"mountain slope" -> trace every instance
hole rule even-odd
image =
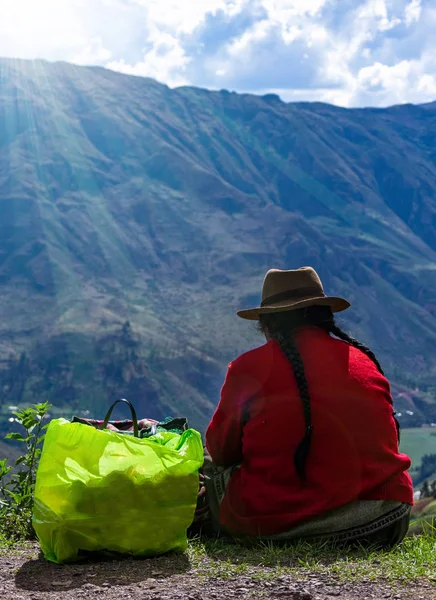
[[[404,106],[387,109],[346,110],[320,104],[284,104],[276,96],[259,97],[186,88],[172,90],[151,80],[130,77],[108,71],[67,65],[3,60],[0,64],[0,285],[3,298],[0,337],[0,354],[3,358],[1,405],[48,397],[56,403],[101,412],[115,394],[128,395],[145,415],[187,414],[196,426],[204,427],[216,402],[227,361],[260,341],[251,327],[234,316],[236,309],[257,304],[264,272],[270,267],[293,268],[309,263],[319,271],[328,293],[345,295],[354,305],[344,319],[348,328],[375,349],[400,392],[418,386],[426,389],[434,376],[436,356],[436,105]],[[411,422],[436,420],[436,405],[415,391]],[[411,397],[401,396],[398,407],[409,406]]]

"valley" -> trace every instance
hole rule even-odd
[[[339,322],[374,350],[392,382],[393,397],[403,427],[419,427],[436,422],[435,374],[436,370],[436,160],[436,104],[347,110],[319,103],[284,103],[275,95],[258,96],[184,88],[171,89],[152,80],[65,64],[0,59],[0,288],[2,295],[0,330],[0,408],[2,432],[8,428],[7,408],[48,400],[64,414],[89,410],[98,417],[120,394],[134,402],[141,416],[186,415],[193,426],[203,431],[217,402],[227,364],[238,354],[263,342],[253,326],[235,317],[236,310],[257,304],[264,272],[269,268],[294,268],[308,263],[317,269],[328,292],[349,298],[353,306]]]

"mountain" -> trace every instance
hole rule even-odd
[[[12,465],[16,459],[19,455],[19,451],[16,446],[13,446],[5,442],[0,441],[0,461],[6,459],[8,460],[9,465]]]
[[[186,88],[171,89],[152,80],[128,76],[98,68],[75,67],[70,64],[0,60],[0,287],[2,298],[0,329],[0,409],[5,417],[11,405],[48,399],[59,409],[69,412],[87,411],[101,418],[109,402],[120,394],[131,399],[142,416],[187,415],[194,426],[204,429],[217,401],[227,363],[239,353],[263,342],[252,325],[235,317],[236,309],[257,305],[264,273],[269,268],[294,268],[309,264],[318,270],[328,293],[346,296],[354,305],[341,319],[344,326],[374,349],[393,381],[395,399],[405,424],[415,425],[436,420],[436,396],[432,387],[436,369],[436,104],[347,110],[319,103],[284,104],[276,95],[257,96]]]

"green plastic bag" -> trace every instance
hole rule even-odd
[[[187,547],[187,530],[193,521],[198,491],[198,471],[204,459],[201,435],[191,428],[181,434],[161,432],[152,437],[143,439],[108,430],[99,430],[87,425],[58,419],[52,421],[48,428],[37,474],[33,520],[33,524],[45,558],[56,563],[74,562],[90,551],[109,551],[137,556],[151,556],[173,551],[184,551]]]

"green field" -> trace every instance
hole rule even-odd
[[[428,427],[422,428],[401,429],[401,442],[400,447],[402,452],[406,453],[412,460],[412,469],[419,468],[423,456],[427,454],[436,454],[436,428]]]

